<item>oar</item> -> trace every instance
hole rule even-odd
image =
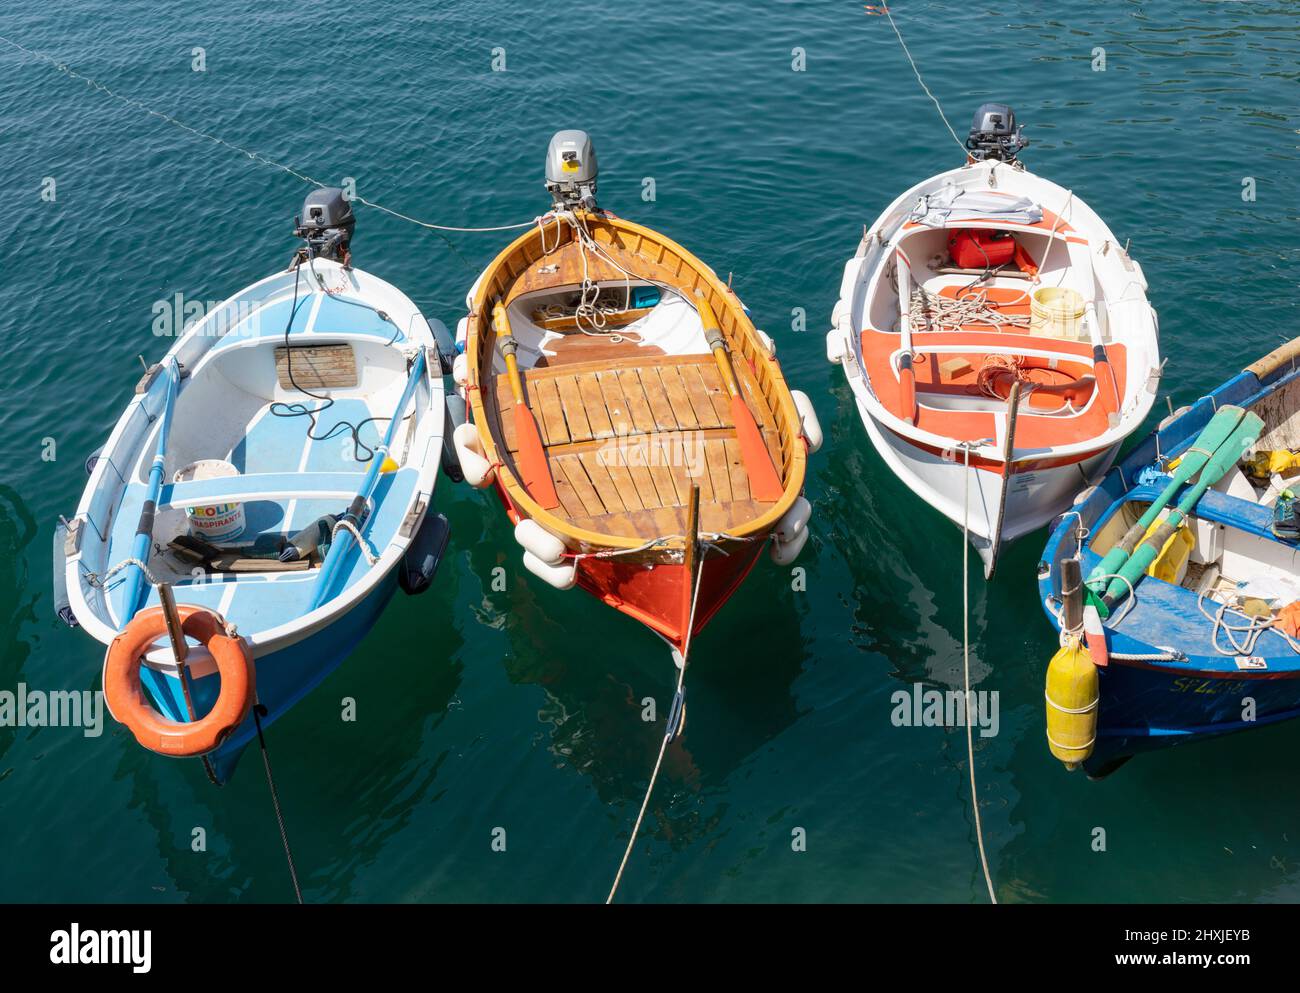
[[[727,349],[726,343],[715,314],[706,300],[698,298],[697,306],[707,342],[712,351],[724,385],[730,397],[731,413],[737,434],[742,460],[748,477],[752,499],[764,502],[776,502],[782,497],[784,487],[754,418],[741,392]]]
[[[1154,561],[1168,540],[1185,520],[1207,490],[1224,476],[1256,440],[1263,427],[1263,420],[1255,413],[1246,413],[1239,424],[1208,461],[1202,470],[1197,483],[1188,490],[1179,503],[1154,532],[1133,554],[1121,569],[1117,578],[1111,582],[1103,600],[1108,608],[1123,599],[1131,585],[1135,585]]]
[[[311,609],[315,609],[330,599],[334,582],[353,540],[352,532],[343,527],[332,541],[315,581]],[[360,531],[366,506],[381,473],[392,471],[396,468],[387,457],[383,459],[373,457],[358,491],[343,517]],[[425,370],[425,353],[422,348],[413,363],[407,382],[376,453],[382,450],[387,455],[406,408]]]
[[[499,301],[494,305],[493,316],[500,349],[505,359],[514,402],[514,415],[517,452],[516,464],[523,487],[533,499],[545,509],[556,509],[560,504],[550,472],[547,458],[536,421],[526,402],[516,356],[517,343],[513,336],[505,307]]]
[[[1116,421],[1120,405],[1120,399],[1117,382],[1107,354],[1093,302],[1089,300],[1085,306],[1085,319],[1088,326],[1093,350],[1093,374],[1095,378],[1099,401],[1103,412]]]
[[[1159,496],[1142,516],[1106,554],[1089,575],[1088,584],[1096,593],[1102,593],[1109,581],[1100,577],[1115,575],[1119,571],[1160,513],[1187,482],[1204,467],[1211,455],[1216,452],[1237,426],[1245,412],[1238,406],[1225,406],[1220,408],[1186,451],[1175,468],[1172,479]]]
[[[898,368],[900,407],[903,418],[915,424],[917,413],[915,375],[913,365],[911,314],[911,272],[909,260],[901,251],[896,251],[897,290],[900,319],[900,348]]]
[[[1088,328],[1093,354],[1093,375],[1099,403],[1111,426],[1119,422],[1118,414],[1122,401],[1113,369],[1110,364],[1093,300],[1098,294],[1095,271],[1088,256],[1088,247],[1069,243],[1068,250],[1071,267],[1080,273],[1088,284],[1085,290],[1085,320]]]
[[[1012,384],[1008,396],[1007,409],[1006,435],[1004,440],[1003,463],[998,508],[994,531],[990,537],[989,557],[985,567],[985,580],[991,580],[995,572],[1003,533],[1006,505],[1013,465],[1015,437],[1019,403],[1023,382],[1017,378]]]
[[[166,361],[161,373],[167,378],[154,457],[148,476],[145,501],[142,507],[131,552],[133,561],[127,570],[123,618],[124,625],[132,619],[139,608],[143,584],[145,579],[143,565],[148,562],[153,540],[152,534],[157,504],[164,481],[164,467],[173,410],[178,389],[179,372],[174,358]]]

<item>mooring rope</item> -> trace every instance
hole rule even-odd
[[[963,663],[966,712],[966,732],[972,805],[979,853],[984,876],[991,902],[996,906],[997,902],[984,844],[975,773],[975,759],[973,741],[972,701],[973,697],[970,685],[969,648],[970,643],[969,630],[969,485],[970,478],[969,467],[970,441],[963,444],[965,465],[964,474],[964,507],[962,556],[963,560],[962,581],[963,603]]]
[[[0,35],[0,42],[49,64],[70,78],[81,82],[133,108],[154,116],[195,136],[208,140],[245,156],[259,163],[282,171],[310,185],[325,187],[330,185],[275,160],[187,124],[165,113],[156,110],[135,99],[118,93],[96,80],[77,71],[50,55],[31,49]],[[426,229],[459,233],[495,232],[519,229],[533,226],[535,219],[516,224],[482,227],[462,227],[436,224],[420,220],[355,194],[351,194],[349,199]]]
[[[886,1],[878,7],[869,8],[872,13],[882,12],[886,15],[919,84],[924,92],[934,104],[945,126],[965,155],[967,151],[965,143],[960,139],[950,124],[940,103],[925,83],[915,62],[894,20]]]
[[[285,824],[272,772],[269,755],[260,718],[266,710],[260,702],[255,702],[252,711],[254,718],[265,771],[282,842],[297,902],[300,905],[304,903],[292,854]]]
[[[697,565],[687,630],[684,642],[676,689],[664,734],[650,780],[621,862],[605,903],[612,904],[628,861],[634,847],[659,774],[668,744],[676,737],[684,720],[685,709],[684,696],[684,679],[691,645],[703,563],[703,554]]]

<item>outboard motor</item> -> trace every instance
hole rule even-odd
[[[309,193],[304,202],[302,217],[296,220],[295,236],[306,240],[308,257],[327,259],[348,265],[350,257],[350,242],[355,226],[355,217],[349,201],[341,188],[320,188]]]
[[[548,148],[545,175],[545,185],[553,200],[555,208],[569,210],[580,208],[590,211],[596,210],[597,160],[589,134],[580,130],[563,130],[553,135]]]
[[[997,103],[985,103],[980,106],[975,113],[969,136],[965,143],[972,161],[982,161],[991,159],[1014,163],[1020,150],[1030,143],[1023,135],[1023,128],[1016,124],[1015,113],[1008,105]]]

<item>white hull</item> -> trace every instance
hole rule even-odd
[[[893,202],[864,235],[853,258],[847,262],[827,341],[827,359],[843,368],[871,441],[892,471],[920,498],[968,532],[989,573],[996,562],[998,545],[1037,530],[1070,507],[1073,495],[1108,471],[1123,440],[1143,422],[1153,403],[1161,372],[1156,316],[1147,299],[1143,273],[1105,224],[1078,196],[1016,166],[980,161],[922,181]],[[1017,241],[1016,261],[983,269],[958,268],[947,253],[949,233],[980,229],[1011,234]],[[1089,308],[1086,322],[1042,328],[1031,321],[1030,292],[1038,287],[1065,287]],[[984,373],[1008,368],[1024,387],[1012,422],[1009,391],[992,392]],[[978,300],[963,316],[939,320],[912,310],[933,301]],[[954,190],[981,206],[935,219],[936,204],[955,202]],[[1103,372],[1114,377],[1108,393],[1100,387]],[[1020,211],[997,212],[1004,202]],[[967,446],[971,469],[963,467]]]
[[[860,402],[857,407],[874,448],[897,477],[916,495],[959,527],[967,530],[970,543],[980,555],[988,577],[996,561],[993,540],[1003,485],[1002,477],[991,471],[964,467],[960,450],[949,460],[912,445],[875,421]],[[1003,517],[1001,544],[1015,540],[1047,525],[1069,506],[1076,492],[1099,481],[1113,462],[1120,446],[1115,445],[1079,463],[1012,474]]]

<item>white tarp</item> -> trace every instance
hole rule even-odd
[[[946,187],[938,192],[919,197],[910,217],[911,221],[930,227],[943,227],[965,221],[1001,221],[1020,224],[1036,224],[1043,218],[1042,208],[1026,197],[1018,197],[987,191],[970,191],[953,187]]]

